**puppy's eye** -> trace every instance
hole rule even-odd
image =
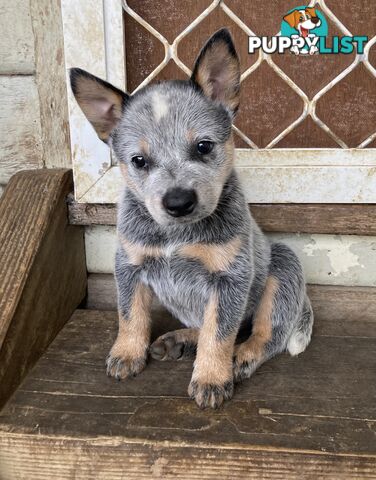
[[[210,141],[204,140],[202,141],[200,141],[197,145],[197,150],[201,155],[205,155],[210,153],[212,150],[214,146],[214,143]]]
[[[302,21],[305,19],[301,16],[299,20]]]
[[[144,157],[139,155],[138,156],[134,156],[131,160],[134,166],[139,169],[145,168],[147,167],[147,163]]]

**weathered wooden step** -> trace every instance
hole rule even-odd
[[[253,378],[237,387],[233,399],[217,411],[199,410],[186,394],[192,368],[192,361],[160,362],[152,360],[140,377],[121,382],[105,377],[104,360],[116,333],[117,325],[116,313],[78,310],[31,372],[0,415],[0,478],[67,479],[102,478],[115,479],[169,478],[180,479],[319,479],[376,478],[376,301],[373,289],[311,286],[310,291],[316,313],[314,338],[306,352],[295,359],[285,354],[263,365]],[[176,326],[176,322],[163,313],[156,313],[154,336]]]

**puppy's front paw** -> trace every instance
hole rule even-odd
[[[191,380],[188,391],[190,398],[194,399],[197,405],[202,409],[207,407],[216,408],[222,405],[223,402],[232,398],[233,394],[233,384],[232,380],[220,385],[209,384],[207,383],[202,383],[196,380]]]
[[[113,377],[114,377],[118,380],[125,379],[125,378],[138,375],[146,366],[146,355],[142,357],[133,358],[125,356],[119,355],[114,355],[110,352],[106,360],[107,375]]]

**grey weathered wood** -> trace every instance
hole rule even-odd
[[[70,167],[71,161],[70,143],[68,121],[68,108],[66,74],[64,55],[64,44],[61,5],[61,0],[30,0],[30,10],[32,21],[35,49],[35,77],[39,98],[41,127],[43,151],[43,162],[46,167],[53,168]]]
[[[66,197],[73,187],[71,170],[38,170],[17,173],[10,181],[0,201],[0,217],[1,221],[0,238],[0,407],[19,384],[26,373],[44,351],[47,346],[70,317],[74,310],[84,297],[86,289],[86,271],[84,249],[83,228],[68,225]]]
[[[268,205],[259,204],[250,206],[252,214],[256,220],[265,231],[272,232],[310,233],[333,234],[362,235],[376,235],[376,204],[371,205],[365,204],[270,204]]]
[[[0,74],[33,74],[35,70],[34,62],[34,41],[31,20],[29,3],[22,0],[11,0],[13,1],[1,0],[0,5]]]
[[[88,274],[88,293],[87,297],[86,308],[98,310],[117,310],[117,294],[114,276],[110,274]]]
[[[6,183],[12,175],[21,170],[42,167],[42,154],[41,131],[39,108],[39,100],[34,76],[0,76],[0,183]]]
[[[46,479],[53,474],[63,479],[99,476],[115,479],[125,478],[236,479],[250,478],[281,479],[337,478],[376,479],[376,408],[375,404],[376,338],[371,327],[376,325],[374,292],[344,288],[311,287],[311,295],[318,304],[321,297],[325,312],[317,313],[315,335],[307,351],[296,359],[284,354],[264,364],[253,378],[236,387],[234,399],[217,411],[199,410],[187,396],[187,387],[192,369],[192,361],[164,362],[150,361],[145,371],[135,379],[119,382],[105,376],[104,359],[118,330],[116,312],[77,311],[52,344],[0,415],[0,462],[10,478],[28,476]],[[178,326],[177,322],[164,313],[154,313],[153,337]],[[343,317],[348,329],[337,320]],[[370,310],[363,308],[368,299]],[[21,455],[24,461],[16,461]]]
[[[71,197],[69,203],[69,220],[71,224],[76,225],[115,225],[116,223],[117,208],[116,204],[93,204],[79,203],[74,201],[73,197]]]
[[[358,204],[251,204],[250,209],[254,217],[264,231],[269,232],[304,233],[315,233],[367,235],[376,235],[376,205]],[[70,223],[80,225],[116,225],[116,204],[82,204],[72,201],[69,206]]]

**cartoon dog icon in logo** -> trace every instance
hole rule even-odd
[[[282,18],[292,27],[299,33],[296,35],[291,35],[291,38],[296,37],[301,37],[305,38],[309,37],[314,38],[316,35],[310,31],[317,28],[321,25],[321,21],[317,14],[316,9],[307,7],[301,10],[297,9],[291,12]],[[319,51],[317,46],[312,45],[309,50],[300,50],[298,46],[294,46],[291,48],[291,52],[297,55],[301,53],[305,54],[310,53],[308,54],[312,55]]]

